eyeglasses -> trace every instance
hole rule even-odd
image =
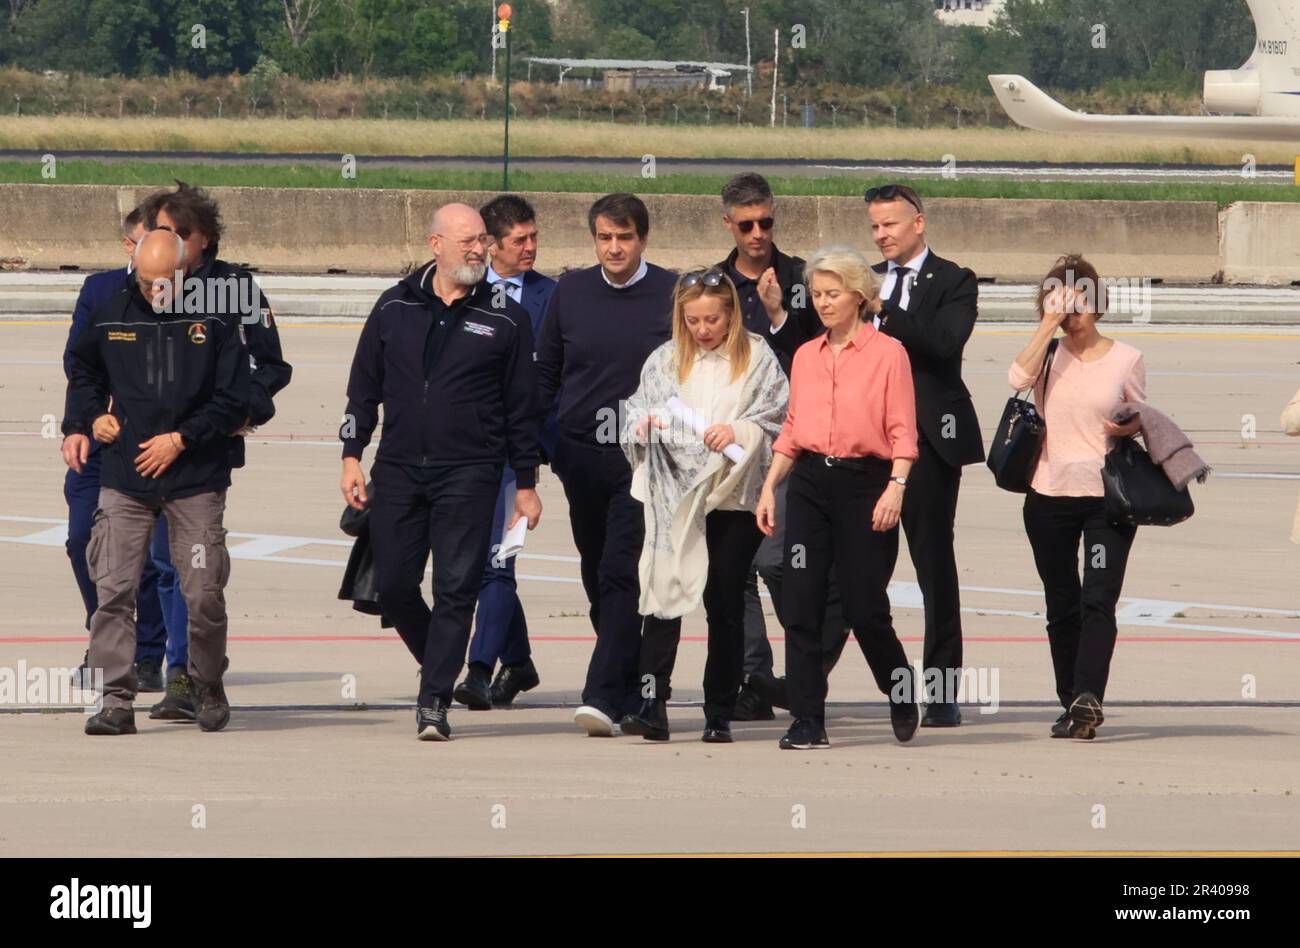
[[[450,240],[457,244],[462,251],[469,251],[476,245],[480,245],[485,248],[489,248],[495,243],[495,239],[491,234],[483,233],[474,237],[453,240],[449,235],[440,234],[434,235],[443,239]]]
[[[767,217],[756,220],[736,221],[736,225],[743,234],[749,234],[756,225],[763,231],[771,231],[775,222],[773,217]]]
[[[912,189],[906,186],[893,184],[870,188],[865,192],[864,199],[867,204],[879,201],[893,201],[900,198],[907,201],[919,212],[923,212],[920,200]]]
[[[678,286],[679,291],[689,289],[702,282],[706,287],[717,287],[727,278],[719,268],[709,268],[688,272],[681,277]]]

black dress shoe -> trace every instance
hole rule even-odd
[[[959,705],[955,702],[935,702],[927,705],[921,723],[922,727],[958,727],[962,721]]]
[[[830,747],[824,726],[820,721],[809,718],[796,718],[786,734],[780,739],[779,748],[784,749],[804,750],[813,749],[825,749]]]
[[[490,699],[493,707],[500,708],[510,707],[518,694],[531,690],[540,684],[540,678],[530,657],[521,664],[510,666],[502,665],[490,689]]]
[[[914,736],[918,727],[920,715],[916,703],[912,702],[905,702],[901,703],[891,703],[890,708],[891,723],[896,739],[901,743],[909,742]]]
[[[646,699],[637,711],[626,714],[619,723],[623,733],[640,736],[647,740],[656,741],[668,741],[670,736],[668,719],[666,711],[666,700]]]
[[[762,698],[752,686],[747,683],[742,685],[739,691],[733,712],[733,720],[740,721],[765,721],[774,720],[775,716],[772,704]]]
[[[755,672],[745,676],[744,685],[753,690],[760,699],[773,707],[785,710],[789,709],[788,687],[786,677],[777,678],[765,673]]]
[[[732,743],[733,739],[731,731],[730,722],[724,719],[716,718],[709,718],[706,723],[701,740],[706,743]]]
[[[453,699],[476,711],[488,710],[492,708],[490,669],[478,663],[470,663],[465,679],[454,688]]]
[[[85,734],[90,735],[121,735],[137,733],[133,709],[121,707],[115,707],[100,711],[87,720],[85,726]]]

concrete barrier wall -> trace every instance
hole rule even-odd
[[[934,199],[927,204],[931,245],[938,252],[1001,282],[1037,279],[1062,252],[1083,252],[1108,276],[1151,277],[1169,282],[1206,283],[1224,278],[1283,284],[1300,278],[1300,252],[1291,236],[1300,220],[1300,205],[1236,205],[1221,214],[1212,202],[1092,202],[1017,200]],[[227,228],[221,256],[270,272],[397,273],[428,258],[427,225],[436,206],[456,199],[480,205],[491,193],[411,190],[212,188]],[[126,211],[153,189],[108,186],[0,185],[0,256],[6,269],[99,269],[121,265],[118,223]],[[653,218],[649,259],[672,268],[704,265],[722,258],[732,248],[716,197],[655,195],[646,198]],[[778,199],[778,243],[785,251],[804,255],[825,243],[851,243],[875,258],[866,206],[860,198],[805,196]],[[554,272],[595,262],[585,215],[596,194],[532,193],[542,234],[541,269]]]
[[[1231,205],[1222,212],[1221,235],[1221,253],[1224,263],[1224,281],[1228,283],[1286,285],[1300,280],[1300,204],[1284,203],[1239,203]]]

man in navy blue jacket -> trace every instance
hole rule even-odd
[[[429,244],[437,262],[424,265],[381,296],[361,332],[348,381],[348,402],[339,436],[344,444],[341,490],[351,508],[364,509],[368,500],[361,457],[375,430],[383,406],[384,431],[372,470],[374,496],[370,511],[370,532],[381,607],[423,669],[417,707],[417,737],[428,742],[450,740],[447,712],[457,676],[463,666],[483,570],[492,541],[490,530],[505,463],[513,468],[517,485],[511,527],[522,517],[534,529],[542,511],[535,489],[539,426],[531,321],[521,306],[486,283],[486,257],[491,239],[477,210],[462,204],[449,204],[434,214]],[[430,611],[420,589],[430,552],[434,562],[434,607]]]
[[[92,440],[88,460],[80,471],[69,468],[65,477],[64,493],[69,512],[67,551],[85,608],[87,631],[97,604],[96,586],[90,576],[86,553],[100,490],[101,459],[99,443]],[[141,574],[136,607],[136,670],[140,691],[159,691],[163,689],[162,668],[169,637],[159,593],[160,573],[152,561],[146,560]],[[71,379],[72,349],[96,309],[125,285],[130,267],[88,275],[79,294],[63,356],[65,377]],[[136,207],[123,220],[122,245],[129,259],[146,230],[141,209]]]
[[[467,675],[454,691],[452,696],[474,711],[509,706],[520,692],[531,690],[541,682],[531,657],[524,607],[518,598],[514,557],[501,561],[496,557],[507,516],[513,511],[516,483],[513,468],[505,466],[492,524],[492,552],[485,567],[477,607],[475,634],[470,647]],[[555,281],[535,271],[538,235],[534,208],[521,196],[506,193],[495,198],[480,209],[486,231],[493,239],[486,279],[496,292],[503,292],[528,312],[535,341],[539,336]],[[543,424],[541,439],[545,457],[553,451],[556,421],[553,413]],[[498,660],[502,664],[495,680],[491,676]]]

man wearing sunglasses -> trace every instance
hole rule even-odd
[[[775,245],[775,198],[767,179],[756,173],[738,173],[722,189],[723,221],[736,246],[718,267],[735,283],[746,329],[767,338],[787,376],[798,346],[823,332],[821,321],[808,304],[801,257],[783,254]],[[761,575],[770,592],[779,620],[785,491],[784,483],[778,490],[778,533],[762,540],[746,590],[744,683],[737,701],[734,720],[773,720],[772,687],[766,687],[774,673],[772,649],[768,641],[756,576]],[[828,623],[837,622],[838,608],[828,608]]]
[[[448,741],[451,736],[447,715],[457,676],[464,665],[474,612],[491,543],[493,516],[506,463],[513,469],[516,487],[508,528],[524,517],[530,530],[536,527],[542,508],[535,489],[539,432],[532,326],[527,311],[505,292],[496,292],[486,279],[491,238],[478,211],[464,204],[447,204],[434,214],[428,244],[435,258],[383,293],[363,326],[352,365],[340,438],[343,442],[341,490],[350,508],[361,510],[371,503],[369,529],[381,608],[422,668],[417,709],[417,738],[426,741]],[[374,496],[369,498],[360,459],[377,426],[382,404],[384,429],[371,471]],[[426,564],[432,552],[434,603],[431,611],[420,592]]]
[[[925,606],[924,668],[929,690],[937,673],[941,682],[955,681],[963,661],[958,576],[954,553],[954,525],[962,466],[983,462],[985,455],[978,419],[961,374],[963,350],[977,319],[978,286],[975,273],[929,251],[926,241],[926,221],[921,198],[907,185],[886,185],[866,191],[873,239],[886,260],[874,268],[882,280],[879,329],[902,342],[910,357],[916,393],[919,457],[909,475],[901,518]],[[921,726],[954,728],[962,721],[955,694],[930,692]]]

